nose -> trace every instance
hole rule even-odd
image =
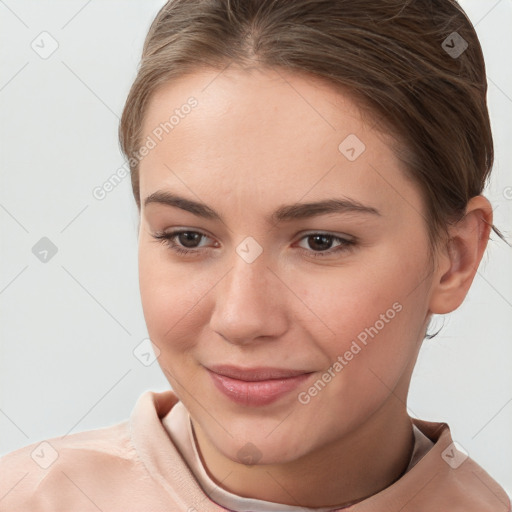
[[[215,288],[215,305],[210,321],[210,328],[219,334],[227,341],[233,344],[244,345],[273,338],[278,338],[287,330],[286,293],[286,287],[269,266],[267,260],[261,255],[250,264],[236,254],[234,255],[232,268]]]

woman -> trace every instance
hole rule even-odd
[[[142,394],[129,420],[100,430],[78,433],[20,449],[2,458],[1,510],[113,510],[356,511],[511,510],[507,493],[452,439],[448,425],[409,417],[406,402],[412,371],[432,316],[457,310],[467,294],[485,250],[492,226],[492,207],[482,193],[493,163],[493,146],[486,101],[486,78],[483,56],[474,28],[455,1],[351,0],[173,0],[161,8],[146,37],[140,69],[128,97],[120,124],[120,144],[130,165],[134,197],[139,210],[139,263],[141,299],[149,334],[172,391]]]

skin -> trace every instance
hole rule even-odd
[[[487,198],[478,195],[469,202],[466,217],[450,230],[451,241],[437,253],[437,266],[431,270],[424,205],[418,187],[406,177],[404,166],[393,153],[389,137],[375,130],[350,97],[315,79],[281,70],[243,70],[232,65],[224,71],[204,70],[164,85],[153,94],[144,120],[142,141],[192,95],[199,104],[140,161],[140,200],[159,190],[166,190],[207,205],[222,216],[223,221],[204,219],[179,208],[155,203],[140,207],[139,270],[142,305],[150,337],[160,352],[159,363],[173,389],[190,413],[200,455],[210,476],[224,489],[245,497],[307,507],[340,506],[361,500],[392,484],[407,469],[413,447],[412,426],[405,405],[410,379],[430,315],[452,312],[464,301],[486,247],[493,213]],[[269,405],[253,407],[236,404],[217,390],[204,366],[230,364],[242,367],[271,366],[313,372],[304,385]],[[338,213],[269,225],[265,217],[283,204],[313,201],[345,197],[380,210],[381,216],[359,213]],[[310,388],[365,329],[374,325],[397,302],[403,307],[307,405],[298,401],[298,393]],[[199,251],[194,255],[180,255],[152,235],[182,227],[206,235],[191,242],[182,236],[173,238],[178,245]],[[356,134],[367,148],[355,161],[349,161],[337,147],[350,134]],[[250,264],[235,249],[250,235],[264,251]],[[319,233],[356,239],[356,244],[340,252],[332,252],[341,244],[333,238],[316,244],[309,234]],[[255,446],[258,459],[254,465],[244,464],[237,453],[249,443]]]

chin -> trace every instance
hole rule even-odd
[[[243,464],[248,466],[266,464],[282,464],[294,461],[306,454],[309,447],[305,445],[303,440],[291,438],[287,433],[275,434],[268,435],[266,430],[261,429],[253,435],[247,434],[241,436],[232,430],[233,437],[227,443],[225,438],[211,440],[216,447],[216,449],[226,457],[236,463]]]

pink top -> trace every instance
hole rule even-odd
[[[201,474],[201,467],[186,411],[172,390],[161,392],[147,391],[140,396],[128,420],[103,428],[70,434],[25,446],[0,458],[0,512],[90,512],[133,512],[137,511],[152,512],[184,511],[189,512],[224,512],[229,509],[213,501],[200,485],[205,485],[208,493],[215,484]],[[404,475],[389,487],[354,505],[344,508],[342,512],[487,512],[511,512],[510,499],[502,488],[474,461],[459,451],[452,441],[447,424],[410,419],[420,432],[433,442],[431,446],[417,433],[417,454]],[[212,494],[212,499],[241,506],[238,510],[246,510],[247,499],[227,492]],[[274,507],[266,510],[290,510],[283,505],[255,500],[249,501],[259,504]],[[178,403],[176,414],[169,414]]]

